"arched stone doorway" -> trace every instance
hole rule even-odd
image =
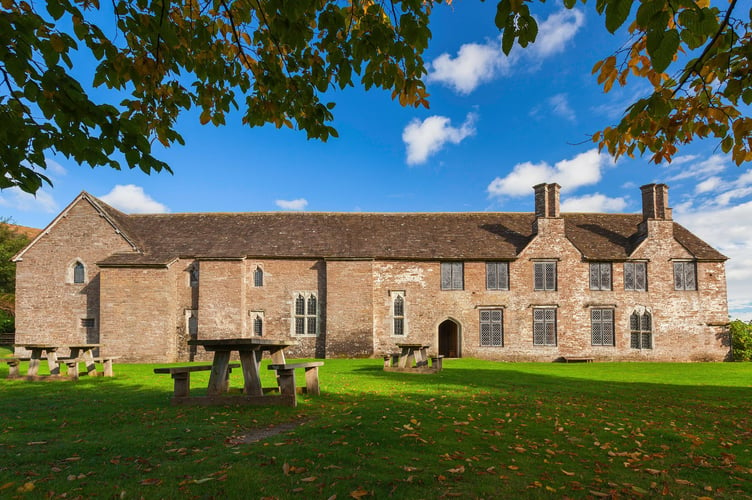
[[[455,358],[460,357],[460,331],[459,324],[449,318],[440,324],[438,328],[438,353],[448,358]]]

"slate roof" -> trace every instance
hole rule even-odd
[[[296,212],[159,214],[127,215],[88,195],[129,241],[136,245],[140,252],[116,253],[99,263],[104,266],[137,266],[166,265],[178,258],[338,258],[416,260],[513,260],[534,237],[533,229],[534,213],[332,213]],[[637,230],[642,214],[618,214],[564,213],[563,217],[567,237],[586,259],[626,260],[642,239]],[[678,224],[674,222],[674,238],[699,260],[727,260],[723,255]]]

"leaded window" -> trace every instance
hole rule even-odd
[[[647,291],[647,268],[645,262],[624,262],[624,290]]]
[[[318,322],[318,304],[316,294],[311,294],[305,295],[300,293],[295,297],[294,310],[294,316],[295,334],[300,335],[316,335],[318,330],[317,326]]]
[[[85,282],[85,266],[80,262],[75,262],[73,269],[73,283],[81,284]]]
[[[614,313],[613,309],[607,308],[595,308],[591,310],[591,343],[595,346],[614,346]]]
[[[264,282],[264,274],[263,269],[259,266],[257,266],[253,273],[253,277],[254,287],[262,287]]]
[[[393,302],[393,334],[396,335],[403,336],[405,333],[405,309],[404,298],[400,295],[396,295]]]
[[[555,346],[557,342],[556,325],[556,308],[535,308],[533,311],[534,320],[533,329],[533,344],[544,346]]]
[[[441,262],[441,286],[442,290],[464,290],[463,262]]]
[[[557,271],[556,262],[534,262],[534,290],[545,291],[551,291],[556,290],[557,284]]]
[[[508,262],[486,262],[486,288],[489,290],[509,290],[509,279],[508,272],[509,266]]]
[[[189,276],[190,286],[193,287],[197,287],[199,284],[199,269],[198,264],[195,263],[190,267],[189,272]]]
[[[630,347],[636,349],[652,349],[652,319],[650,314],[646,311],[642,313],[635,311],[630,315]]]
[[[680,262],[674,262],[674,282],[675,290],[696,290],[697,288],[695,262],[682,261]]]
[[[489,309],[480,311],[480,345],[490,347],[503,346],[503,309]]]
[[[263,334],[263,319],[260,314],[258,314],[254,316],[253,321],[253,334],[256,336],[262,336]]]
[[[590,264],[590,290],[611,290],[612,284],[612,268],[611,263],[595,262]]]

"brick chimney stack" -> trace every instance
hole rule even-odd
[[[536,218],[560,218],[560,187],[557,183],[549,184],[543,183],[534,186],[535,194],[535,212]]]
[[[672,220],[672,210],[668,206],[668,186],[664,184],[649,184],[641,187],[642,197],[642,206],[643,220],[646,221],[651,219],[656,220]]]

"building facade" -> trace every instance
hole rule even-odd
[[[205,353],[190,350],[188,338],[228,338],[258,336],[299,341],[293,357],[365,357],[394,352],[396,342],[430,343],[433,352],[447,356],[512,361],[553,361],[570,356],[617,361],[724,361],[730,355],[725,267],[725,257],[672,219],[665,184],[642,186],[643,214],[608,214],[560,213],[558,184],[535,185],[535,211],[527,213],[262,213],[125,215],[84,191],[17,256],[16,335],[17,343],[102,343],[104,352],[132,362],[168,362],[207,358]]]

